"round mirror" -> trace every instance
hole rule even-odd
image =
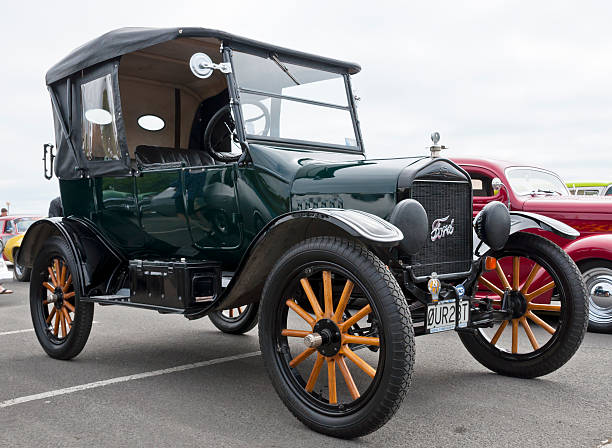
[[[149,115],[144,115],[138,118],[137,122],[140,127],[148,131],[157,131],[162,130],[165,126],[165,122],[162,118],[155,115],[147,114]]]
[[[207,54],[201,53],[196,53],[191,56],[189,64],[192,72],[196,77],[200,78],[205,79],[209,77],[213,74],[213,63],[211,59]]]
[[[494,179],[493,177],[491,184],[493,188],[493,189],[497,194],[497,191],[499,191],[503,185],[503,184],[500,178],[496,177]]]
[[[112,123],[112,116],[110,112],[106,110],[102,109],[90,109],[85,112],[85,117],[89,122],[100,125],[106,125]]]

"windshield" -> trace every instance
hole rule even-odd
[[[266,58],[234,51],[232,59],[240,96],[240,105],[247,137],[269,140],[289,140],[337,147],[352,150],[359,150],[348,98],[345,75],[284,62],[274,55]]]
[[[36,221],[36,219],[32,218],[20,218],[22,219],[17,219],[14,221],[16,225],[17,231],[19,233],[25,233],[32,223]]]
[[[556,194],[565,196],[570,194],[567,188],[560,178],[554,174],[549,172],[532,168],[510,168],[506,170],[506,175],[511,187],[515,193],[519,195],[536,194]]]

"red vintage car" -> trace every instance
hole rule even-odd
[[[551,171],[536,167],[489,159],[452,158],[471,175],[473,187],[473,210],[475,215],[490,201],[501,201],[511,210],[538,213],[561,221],[581,232],[576,240],[569,240],[542,230],[528,230],[534,233],[539,233],[562,247],[575,262],[581,271],[589,294],[589,330],[612,333],[612,198],[600,196],[582,197],[572,196],[561,178]],[[519,266],[513,266],[511,256],[499,263],[505,277],[516,276],[520,285],[524,285],[537,267],[537,262],[521,257]],[[483,294],[488,295],[495,287],[503,289],[503,281],[496,272],[487,274],[486,279],[493,285],[483,286]],[[554,284],[553,280],[535,272],[531,288],[545,288]],[[546,303],[554,299],[554,288],[534,301]]]

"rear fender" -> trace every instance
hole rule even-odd
[[[68,245],[77,263],[78,270],[74,275],[78,276],[81,287],[80,295],[84,297],[94,294],[113,294],[120,286],[122,273],[127,265],[127,260],[98,232],[93,224],[86,219],[78,218],[57,218],[40,219],[32,224],[24,236],[18,256],[20,264],[31,268],[36,257],[49,237],[58,236],[64,239]]]
[[[223,309],[259,301],[267,275],[280,256],[293,245],[308,238],[319,236],[337,236],[359,240],[374,250],[396,246],[403,238],[403,234],[398,228],[379,217],[362,211],[341,209],[311,209],[311,210],[291,212],[280,216],[268,223],[251,243],[230,283],[215,305],[215,309]]]
[[[612,234],[599,234],[584,237],[571,242],[563,248],[568,254],[577,264],[589,260],[598,259],[612,261]]]

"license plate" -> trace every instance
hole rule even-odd
[[[429,333],[441,332],[451,330],[458,328],[466,327],[469,320],[470,301],[466,300],[461,300],[458,307],[455,299],[444,300],[434,303],[428,305],[426,319],[426,328]]]

